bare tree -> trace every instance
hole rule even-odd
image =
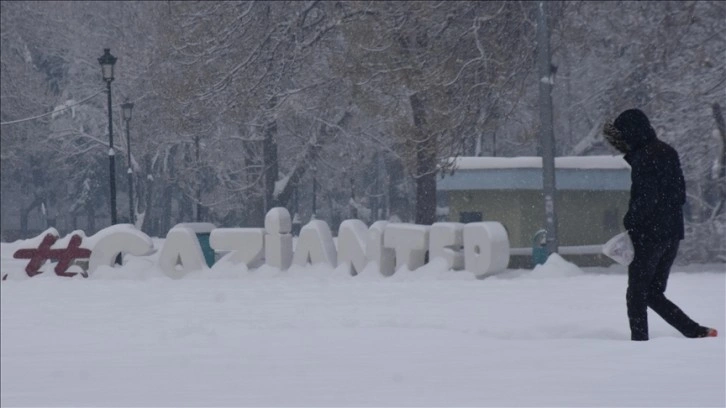
[[[473,146],[472,140],[506,115],[507,103],[516,103],[521,91],[521,85],[531,68],[522,62],[531,60],[531,41],[526,37],[532,33],[532,26],[526,23],[531,11],[527,4],[500,2],[474,3],[465,2],[423,3],[388,2],[358,5],[367,11],[364,17],[347,27],[349,58],[357,63],[345,73],[357,78],[357,86],[378,100],[377,104],[364,103],[370,115],[386,115],[388,121],[387,132],[396,136],[390,144],[405,164],[416,185],[415,222],[428,225],[436,220],[436,175],[441,167],[449,164],[448,158],[463,153],[467,145]]]

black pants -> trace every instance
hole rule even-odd
[[[661,242],[633,242],[635,254],[634,258],[628,269],[628,287],[626,295],[627,310],[631,331],[631,340],[648,340],[647,306],[649,307],[686,337],[699,337],[702,330],[701,326],[688,317],[681,309],[664,296],[671,267],[676,257],[680,241],[676,240]]]

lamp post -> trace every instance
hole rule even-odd
[[[110,169],[111,210],[111,225],[117,224],[116,203],[115,167],[115,156],[113,138],[112,113],[112,104],[111,83],[114,79],[114,68],[117,58],[110,53],[110,49],[106,48],[102,56],[98,60],[102,68],[103,78],[107,85],[108,103],[108,119],[109,141],[109,152],[108,150]]]
[[[133,196],[133,171],[131,157],[131,155],[129,125],[131,118],[134,104],[127,101],[121,105],[122,109],[123,117],[126,123],[127,154],[128,163],[128,167],[127,171],[129,188],[129,223],[134,224],[135,222],[135,216]]]
[[[548,12],[548,5],[546,1],[540,1],[538,5],[537,24],[537,52],[539,77],[540,123],[540,145],[543,167],[543,187],[545,211],[546,247],[550,254],[558,252],[558,221],[556,207],[555,140],[554,142],[552,98],[551,94],[554,81],[553,80],[554,71],[551,63],[550,44],[550,32],[547,24]]]

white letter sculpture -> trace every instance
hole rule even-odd
[[[174,226],[168,233],[158,260],[159,266],[166,275],[175,279],[180,279],[188,273],[194,271],[207,270],[208,268],[200,245],[195,233],[191,228],[182,226]]]
[[[153,249],[153,244],[151,238],[130,224],[119,224],[103,229],[85,240],[92,245],[92,251],[89,260],[87,273],[90,275],[101,265],[114,266],[116,257],[120,253],[130,254],[136,256],[143,256],[149,254]]]
[[[210,246],[216,251],[227,251],[230,252],[220,258],[215,264],[223,265],[226,264],[236,265],[243,264],[248,268],[252,267],[257,264],[263,259],[264,243],[264,228],[219,228],[212,231],[210,235]]]
[[[432,260],[438,257],[443,258],[447,263],[449,269],[459,270],[464,269],[463,236],[463,230],[464,224],[460,223],[446,222],[442,222],[433,224],[430,230],[430,236],[429,259]]]
[[[355,219],[343,221],[340,225],[338,235],[338,261],[339,265],[348,264],[346,272],[354,276],[361,272],[365,267],[367,263],[366,252],[367,227],[362,221]]]
[[[396,261],[395,266],[396,271],[405,265],[412,271],[424,265],[426,251],[428,250],[429,230],[429,226],[411,224],[393,223],[386,226],[384,237],[384,243],[385,247],[394,249]]]
[[[368,235],[366,249],[366,256],[369,262],[376,262],[379,267],[380,273],[385,276],[392,276],[395,272],[396,255],[394,250],[384,246],[384,237],[385,231],[390,222],[386,221],[376,221],[371,226],[368,232]]]
[[[337,261],[337,253],[330,229],[327,223],[321,220],[312,220],[302,228],[296,245],[293,261],[294,265],[303,266],[309,264],[316,264],[323,263],[335,268]]]
[[[286,208],[281,207],[277,207],[270,210],[265,217],[265,257],[267,265],[278,268],[281,270],[286,270],[290,267],[293,255],[292,248],[292,235],[290,234],[292,227],[290,215]]]
[[[501,223],[495,222],[479,222],[466,224],[464,228],[465,258],[465,265],[467,270],[478,276],[482,276],[494,274],[505,270],[509,262],[510,250],[507,232]]]

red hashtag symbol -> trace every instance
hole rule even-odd
[[[40,245],[37,249],[20,249],[14,253],[13,257],[17,259],[30,259],[30,260],[25,269],[26,273],[31,277],[41,273],[39,270],[46,260],[50,259],[51,255],[50,247],[57,239],[57,237],[51,234],[47,234],[42,241]]]
[[[75,275],[75,273],[66,273],[67,269],[76,258],[89,258],[91,254],[90,249],[80,248],[80,244],[82,240],[81,236],[75,234],[71,239],[67,248],[65,249],[55,249],[50,251],[54,254],[51,258],[58,259],[58,263],[55,268],[56,275],[71,277]]]
[[[72,277],[76,274],[66,272],[68,268],[75,259],[80,258],[89,258],[91,253],[90,249],[80,248],[80,244],[82,240],[81,236],[75,235],[72,237],[66,249],[49,249],[58,238],[51,234],[47,234],[37,249],[21,249],[15,252],[13,257],[17,259],[31,259],[25,269],[26,273],[31,277],[41,273],[38,269],[48,260],[59,260],[54,270],[58,276]]]

